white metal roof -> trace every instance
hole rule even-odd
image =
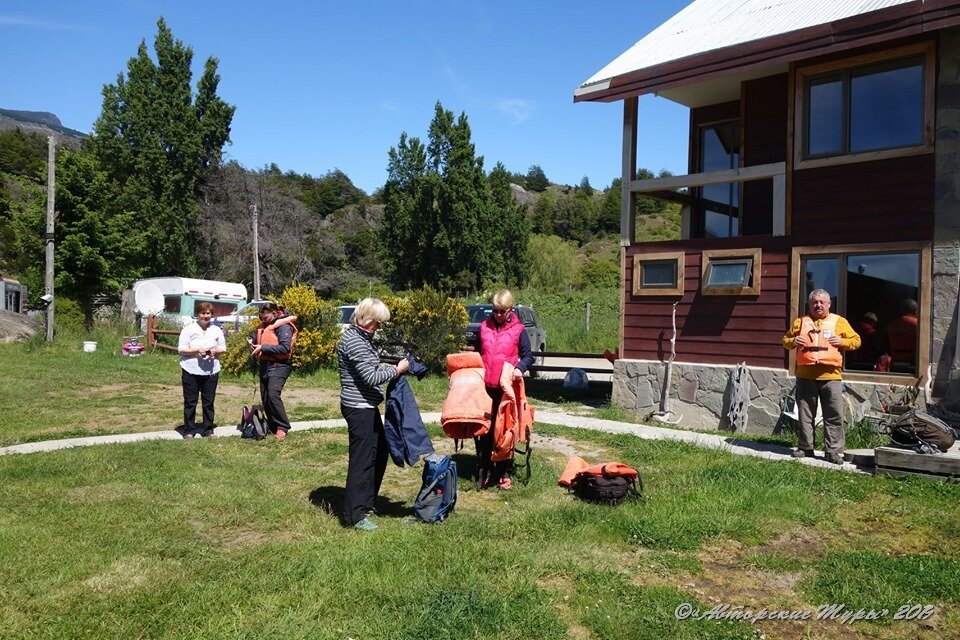
[[[683,58],[827,23],[910,2],[916,0],[696,0],[686,7],[591,77],[578,88],[576,94],[586,94],[607,88],[612,78]]]

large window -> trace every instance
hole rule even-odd
[[[796,89],[798,93],[797,112],[797,161],[806,167],[812,162],[822,163],[830,160],[853,161],[932,151],[933,83],[934,51],[931,43],[921,43],[870,55],[798,69]]]
[[[824,289],[831,294],[831,311],[845,317],[861,337],[862,347],[845,353],[845,371],[903,374],[917,376],[927,359],[923,353],[921,330],[924,319],[921,275],[924,271],[925,252],[919,249],[861,250],[854,247],[839,248],[832,252],[829,247],[799,257],[799,281],[797,307],[801,314],[805,312],[808,296],[814,289]]]
[[[700,187],[697,191],[701,237],[710,238],[737,237],[741,235],[740,204],[740,194],[739,183],[731,182]],[[739,124],[736,120],[700,127],[698,144],[699,172],[707,172],[734,169],[739,167]]]

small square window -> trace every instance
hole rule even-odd
[[[669,252],[666,253],[638,254],[634,256],[633,269],[633,295],[644,296],[663,295],[682,296],[684,287],[684,252]]]
[[[738,296],[759,295],[760,291],[761,265],[762,251],[758,249],[709,250],[703,251],[701,265],[701,293],[705,295],[734,295]]]
[[[641,267],[641,287],[676,287],[677,281],[677,266],[676,261],[644,261]]]
[[[746,287],[750,285],[752,270],[752,259],[737,259],[735,260],[712,260],[707,270],[705,287]]]

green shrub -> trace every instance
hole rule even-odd
[[[258,326],[260,320],[252,320],[240,325],[237,331],[233,331],[226,337],[227,351],[220,356],[222,370],[227,373],[238,376],[245,373],[251,373],[256,370],[254,361],[247,343],[247,338]]]
[[[425,285],[422,289],[411,291],[407,297],[391,297],[384,300],[391,312],[391,322],[381,330],[381,341],[387,345],[410,345],[423,362],[434,372],[444,372],[446,355],[460,350],[464,346],[466,326],[468,318],[464,305],[442,292]]]
[[[581,290],[571,290],[555,293],[543,293],[530,288],[514,293],[518,303],[531,306],[535,309],[546,331],[548,351],[591,353],[602,353],[605,348],[613,349],[619,344],[619,287],[610,287]],[[586,331],[585,318],[585,307],[587,302],[591,303],[590,330]]]
[[[54,326],[57,331],[63,330],[77,332],[84,332],[86,329],[84,315],[82,308],[77,302],[68,298],[57,297],[54,306]]]

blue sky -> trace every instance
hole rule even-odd
[[[208,56],[219,58],[220,96],[237,107],[227,157],[253,169],[275,162],[281,169],[318,176],[338,168],[369,194],[385,182],[388,149],[396,145],[402,132],[425,139],[435,103],[468,117],[477,154],[484,156],[487,171],[499,160],[510,170],[523,173],[538,163],[553,183],[578,184],[585,175],[595,188],[604,188],[619,175],[622,103],[573,103],[572,94],[577,86],[688,3],[684,0],[586,2],[579,0],[536,2],[421,0],[350,2],[220,2],[127,0],[95,1],[1,0],[0,5],[0,108],[54,112],[66,126],[88,133],[101,110],[101,86],[115,81],[144,38],[151,50],[158,17],[163,16],[176,37],[194,49],[194,80]],[[661,98],[641,98],[638,166],[686,173],[688,110]]]

